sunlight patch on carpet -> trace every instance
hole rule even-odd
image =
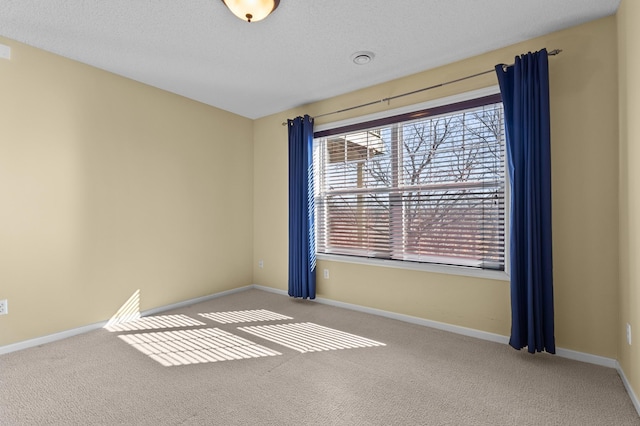
[[[386,346],[385,344],[359,336],[311,323],[294,323],[290,324],[285,324],[239,327],[238,329],[264,339],[284,346],[302,353],[343,349],[359,348],[381,346]]]
[[[206,325],[205,323],[194,319],[185,315],[180,314],[178,315],[152,316],[140,318],[127,322],[105,326],[107,330],[112,332],[121,331],[127,331],[146,330],[172,328],[199,326]]]
[[[197,314],[201,316],[223,324],[265,321],[270,321],[291,320],[293,318],[266,310],[245,310],[241,311],[216,312],[210,313],[203,313]]]
[[[256,358],[281,355],[280,353],[240,337],[216,328],[181,330],[174,331],[119,335],[118,337],[146,355],[165,366],[174,366]]]

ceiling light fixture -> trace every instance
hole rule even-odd
[[[351,58],[353,62],[357,65],[364,65],[370,62],[374,59],[375,55],[373,52],[367,51],[360,51],[351,55]]]
[[[259,21],[265,18],[277,8],[279,4],[279,0],[221,0],[228,7],[231,12],[239,18],[248,22],[254,22]]]

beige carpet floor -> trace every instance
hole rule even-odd
[[[532,355],[498,344],[388,319],[252,289],[161,314],[132,326],[99,330],[41,346],[0,356],[0,425],[583,425],[640,425],[640,419],[615,370],[542,354]]]

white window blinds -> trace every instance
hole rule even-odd
[[[502,105],[498,95],[467,102],[354,126],[317,133],[314,142],[314,153],[317,253],[332,254],[432,263],[498,270],[504,270],[505,256],[505,152]]]

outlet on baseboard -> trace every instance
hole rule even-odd
[[[4,299],[5,300],[0,300],[0,315],[4,315],[8,314],[8,300]]]
[[[626,325],[626,334],[628,346],[632,344],[631,330],[631,326],[628,322]]]

